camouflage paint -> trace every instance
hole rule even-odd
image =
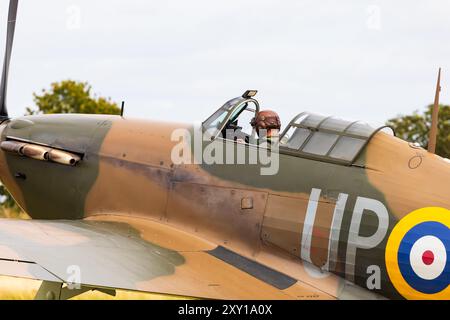
[[[47,115],[24,117],[11,121],[3,132],[3,141],[7,136],[17,138],[72,151],[83,153],[84,157],[80,164],[75,167],[66,166],[44,161],[38,161],[28,158],[8,153],[5,154],[8,169],[13,177],[19,173],[25,175],[26,179],[15,179],[15,183],[20,190],[21,195],[13,194],[16,199],[22,198],[23,202],[19,201],[20,205],[24,207],[29,215],[35,219],[78,219],[84,217],[84,203],[87,195],[98,175],[99,160],[98,151],[111,126],[113,117],[77,115]],[[27,126],[22,124],[24,120],[29,121]],[[15,189],[7,186],[11,190]]]
[[[384,264],[384,255],[387,238],[401,215],[398,210],[402,202],[389,200],[395,194],[384,182],[395,178],[397,164],[392,160],[390,172],[380,160],[380,145],[394,146],[399,154],[407,153],[408,144],[395,145],[398,139],[377,134],[358,161],[358,165],[366,165],[366,168],[344,166],[281,154],[279,174],[272,176],[260,176],[260,165],[174,165],[170,159],[170,153],[176,142],[170,140],[170,133],[181,126],[193,132],[194,128],[185,125],[132,120],[111,116],[54,115],[24,117],[8,123],[2,134],[2,139],[10,136],[77,152],[85,153],[85,157],[77,167],[70,167],[48,162],[33,160],[1,152],[6,162],[1,164],[2,175],[8,188],[32,217],[42,219],[77,219],[89,216],[109,215],[113,219],[119,219],[115,215],[147,218],[166,226],[175,227],[232,250],[244,257],[249,257],[295,278],[320,287],[331,296],[338,297],[342,282],[332,275],[325,279],[314,279],[305,274],[302,261],[283,246],[272,247],[261,233],[268,197],[275,196],[308,201],[312,188],[321,189],[320,203],[334,206],[340,193],[348,194],[340,234],[336,266],[332,271],[341,277],[345,276],[345,268],[348,234],[357,197],[364,197],[381,201],[389,211],[389,230],[382,242],[374,249],[356,251],[355,283],[364,288],[367,277],[367,266],[378,264],[382,271],[382,294],[392,298],[399,298],[388,278]],[[321,265],[326,247],[330,220],[319,218],[321,227],[313,232],[313,245],[321,258],[314,257],[313,262]],[[378,224],[375,215],[366,212],[361,223],[360,236],[372,235]],[[247,210],[240,208],[240,200],[243,196],[254,199],[254,208]],[[206,258],[194,255],[183,254],[188,265]],[[20,172],[27,176],[26,180],[10,178]],[[410,206],[426,205],[424,201],[416,198]],[[157,279],[158,284],[164,286],[162,279]],[[319,207],[318,215],[324,214]],[[305,294],[300,290],[297,296]]]
[[[345,269],[347,246],[350,225],[357,197],[362,197],[379,200],[391,211],[382,191],[374,187],[370,182],[367,175],[367,169],[359,167],[352,167],[296,157],[285,154],[280,151],[280,171],[275,176],[264,176],[260,174],[261,164],[251,165],[201,165],[202,169],[209,174],[232,184],[237,183],[251,189],[267,190],[269,194],[283,194],[289,197],[301,197],[308,199],[312,188],[321,189],[324,197],[320,200],[334,204],[339,193],[344,193],[349,195],[346,205],[341,227],[339,242],[337,267],[333,272],[342,277],[346,276]],[[381,268],[382,290],[373,290],[376,292],[385,294],[392,298],[400,298],[390,283],[384,263],[385,248],[387,240],[387,235],[382,242],[375,248],[370,250],[358,249],[355,262],[355,283],[365,288],[368,275],[367,268],[372,265],[377,265]],[[363,219],[360,226],[360,235],[365,236],[372,235],[378,227],[377,217],[368,212],[363,215]],[[388,235],[397,221],[396,216],[390,215]],[[365,163],[366,152],[363,153],[357,163]],[[322,237],[328,240],[329,228]],[[224,142],[213,142],[219,144]]]

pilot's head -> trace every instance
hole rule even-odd
[[[266,137],[269,138],[273,137],[278,136],[281,126],[281,122],[279,117],[277,113],[273,111],[269,110],[264,110],[259,112],[252,120],[251,124],[258,134],[260,138]]]

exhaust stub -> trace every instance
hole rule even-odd
[[[78,164],[81,160],[81,157],[78,155],[73,153],[39,145],[11,140],[7,140],[0,143],[0,149],[7,152],[13,153],[30,158],[43,161],[49,161],[65,165],[74,166]]]
[[[29,144],[27,144],[20,149],[20,154],[24,155],[24,156],[38,160],[45,160],[45,161],[49,159],[49,152],[51,149],[49,148],[37,145]]]
[[[21,153],[23,148],[26,144],[21,142],[11,141],[7,140],[0,143],[0,147],[3,151],[20,154],[20,155],[24,155]]]
[[[51,161],[62,164],[67,165],[74,166],[81,160],[80,156],[67,152],[59,150],[53,149],[51,149],[48,154],[48,159]]]

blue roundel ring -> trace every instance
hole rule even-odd
[[[445,289],[449,285],[450,265],[450,237],[448,227],[439,222],[433,221],[429,221],[418,224],[408,231],[401,241],[398,253],[398,262],[401,273],[406,282],[414,289],[427,294],[432,294],[437,293]],[[411,264],[411,259],[415,257],[411,257],[411,251],[413,246],[417,241],[426,236],[433,236],[441,240],[445,247],[447,253],[446,257],[437,257],[440,258],[446,259],[445,267],[442,273],[438,277],[429,280],[423,278],[416,274]]]

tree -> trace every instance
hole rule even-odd
[[[43,89],[41,95],[34,93],[33,95],[35,103],[38,109],[27,108],[27,114],[33,114],[42,113],[46,114],[59,113],[73,113],[96,114],[120,114],[120,110],[117,104],[109,98],[99,97],[95,94],[92,93],[92,87],[86,82],[78,82],[71,80],[67,80],[53,83],[52,82],[50,90]]]
[[[33,98],[36,108],[26,108],[26,115],[40,114],[63,113],[107,114],[120,114],[120,109],[116,103],[112,102],[110,98],[99,97],[92,93],[92,87],[86,82],[79,82],[71,80],[52,83],[49,90],[43,89],[40,95],[33,92]],[[0,202],[2,206],[2,211],[0,215],[11,217],[13,216],[20,217],[24,216],[20,209],[4,186],[0,184]]]
[[[424,113],[420,113],[417,111],[411,115],[401,116],[390,120],[386,123],[394,128],[398,137],[407,141],[418,143],[427,150],[428,147],[429,133],[431,125],[431,118],[433,105],[429,105]],[[439,113],[438,134],[437,139],[436,154],[446,158],[450,158],[450,106],[441,105],[440,108]]]

